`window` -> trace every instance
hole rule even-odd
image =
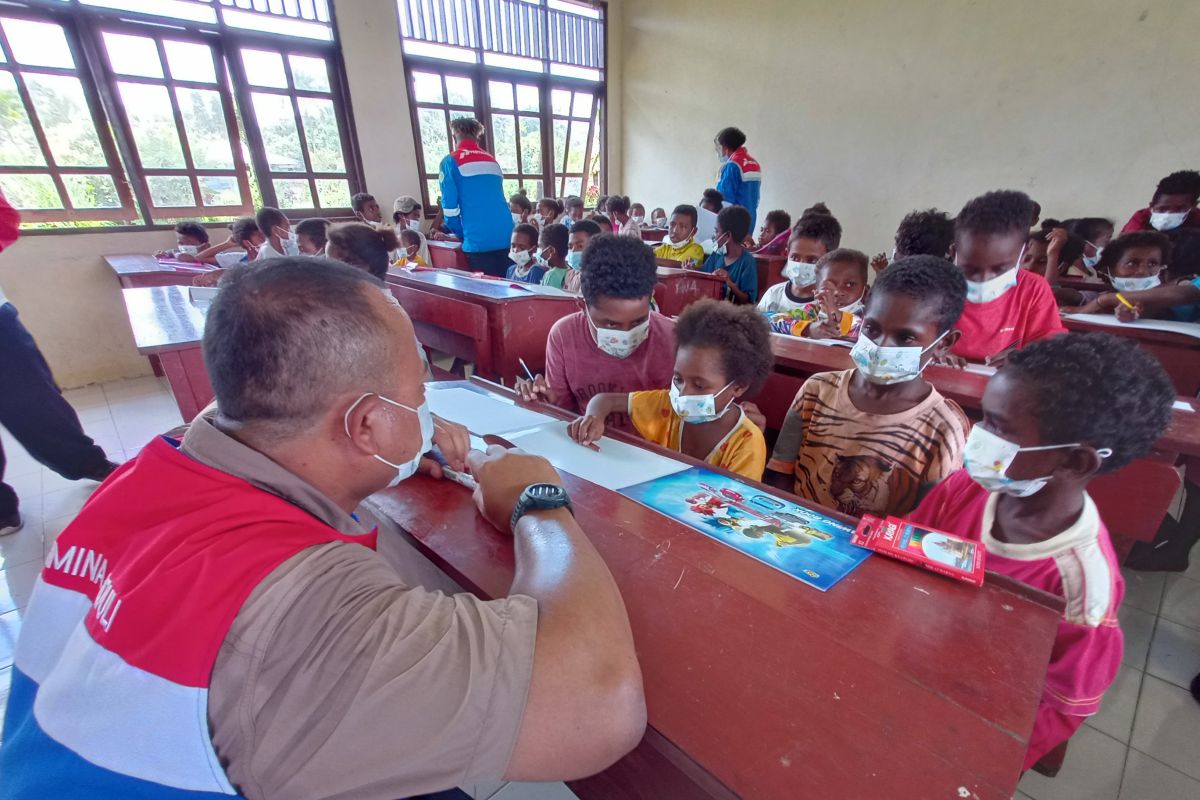
[[[439,204],[438,166],[451,148],[448,122],[459,116],[474,116],[485,125],[485,147],[494,154],[502,170],[506,195],[521,189],[530,197],[580,195],[593,204],[603,189],[604,18],[602,7],[563,0],[398,0],[413,122],[427,206]]]
[[[309,213],[331,216],[348,214],[350,195],[361,188],[361,168],[351,142],[341,61],[326,0],[61,0],[55,3],[29,0],[25,7],[0,8],[0,182],[11,203],[22,211],[23,226],[163,224],[182,218],[224,219],[251,212],[255,206],[275,205],[299,216]]]

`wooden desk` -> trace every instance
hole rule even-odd
[[[670,316],[677,316],[694,301],[707,297],[719,299],[723,296],[724,282],[713,275],[696,270],[679,269],[659,266],[657,269],[658,281],[654,294],[660,313]]]
[[[1178,394],[1195,398],[1200,391],[1200,339],[1172,332],[1125,326],[1107,326],[1065,317],[1062,322],[1070,332],[1104,332],[1135,339],[1141,347],[1154,355],[1160,361],[1172,380]]]
[[[550,329],[557,320],[583,307],[580,298],[540,295],[514,286],[508,281],[470,278],[436,270],[419,270],[405,273],[389,273],[387,281],[393,293],[412,318],[420,344],[476,364],[476,372],[484,377],[512,384],[515,377],[525,375],[518,359],[523,359],[534,373],[544,369],[546,343]],[[479,309],[484,320],[480,324]]]
[[[1054,280],[1050,281],[1052,287],[1059,287],[1081,291],[1096,291],[1103,292],[1112,290],[1110,285],[1102,280],[1087,279],[1080,277],[1061,277]]]
[[[177,285],[191,285],[194,277],[216,269],[210,265],[192,264],[165,260],[161,261],[150,255],[142,254],[103,256],[104,260],[117,276],[123,288]]]
[[[466,255],[462,249],[462,242],[427,240],[430,256],[430,266],[438,268],[455,268],[465,270],[470,269]]]
[[[668,229],[664,228],[648,227],[641,227],[640,234],[642,240],[656,245],[662,243],[663,239],[668,235]]]
[[[758,272],[758,294],[760,298],[769,287],[783,281],[782,270],[787,261],[787,255],[761,255],[755,254],[755,258]]]
[[[959,797],[960,786],[980,800],[1011,797],[1015,789],[1061,610],[1052,598],[994,575],[980,590],[875,555],[825,594],[618,494],[564,474],[577,517],[613,573],[629,613],[646,691],[650,731],[637,749],[601,775],[569,784],[583,800],[735,798],[785,800],[801,797],[858,798]],[[468,590],[487,599],[506,595],[513,576],[512,536],[494,529],[477,515],[469,493],[457,485],[417,476],[372,498],[432,561]],[[538,410],[565,418],[563,413],[538,404]]]
[[[203,360],[201,347],[206,309],[195,306],[190,300],[187,287],[175,286],[124,288],[123,295],[138,352],[158,357],[184,421],[189,422],[213,399],[214,395]]]

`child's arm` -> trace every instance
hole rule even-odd
[[[1160,311],[1175,306],[1200,303],[1200,287],[1193,282],[1179,284],[1165,285],[1146,290],[1119,293],[1126,300],[1135,307],[1139,315],[1147,310]],[[1104,292],[1093,301],[1083,306],[1064,308],[1064,313],[1099,313],[1115,311],[1123,307],[1115,292]]]
[[[803,441],[804,421],[798,410],[800,397],[786,414],[770,458],[767,463],[763,479],[765,483],[779,489],[792,492],[795,484],[794,467]]]
[[[568,433],[575,442],[586,445],[593,443],[603,436],[605,421],[609,415],[627,410],[629,403],[629,393],[600,393],[591,398],[583,415],[569,424]]]
[[[1060,273],[1060,255],[1068,235],[1065,228],[1053,228],[1048,235],[1047,250],[1047,262],[1044,277],[1049,280],[1056,279]]]
[[[853,322],[849,315],[839,309],[836,305],[832,292],[822,290],[817,292],[816,299],[826,318],[823,322],[818,316],[812,323],[804,327],[800,333],[802,337],[818,339],[838,339],[847,333]]]

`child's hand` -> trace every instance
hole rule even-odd
[[[595,442],[604,435],[605,423],[602,417],[588,414],[580,417],[570,423],[567,429],[569,436],[576,442],[583,445],[589,445]]]
[[[1116,293],[1112,292],[1107,292],[1101,294],[1090,302],[1079,306],[1069,307],[1064,307],[1060,309],[1060,314],[1088,314],[1103,313],[1107,311],[1114,311],[1117,307],[1121,306],[1120,302],[1116,299]]]
[[[216,269],[198,275],[193,278],[192,285],[200,287],[212,287],[216,286],[226,270],[222,269]]]
[[[433,437],[433,442],[438,448],[451,468],[457,471],[463,470],[466,464],[466,458],[470,448],[470,434],[466,426],[433,415],[435,430]]]
[[[1133,308],[1130,308],[1123,304],[1119,304],[1115,309],[1115,315],[1120,322],[1127,323],[1137,321],[1144,310],[1143,304],[1139,303],[1133,303]]]
[[[870,265],[876,274],[880,273],[888,266],[889,262],[887,255],[883,253],[877,253],[871,260]]]
[[[723,268],[715,270],[712,274],[716,277],[721,279],[728,285],[732,285],[732,281],[730,277],[729,273],[726,269]]]
[[[533,380],[525,378],[517,378],[514,388],[522,401],[527,402],[538,400],[549,402],[553,402],[549,385],[545,378],[542,374],[537,374]]]
[[[967,365],[967,361],[960,356],[948,352],[941,355],[934,355],[930,363],[946,367],[957,369],[964,369]]]
[[[1047,244],[1047,256],[1053,256],[1056,261],[1068,237],[1068,231],[1064,228],[1054,228],[1048,233]]]
[[[698,265],[695,259],[686,259],[681,262],[680,267],[684,269],[698,269]]]

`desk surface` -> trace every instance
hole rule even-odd
[[[157,286],[151,287],[122,289],[123,296],[137,348],[140,354],[150,354],[197,345],[203,336],[206,310],[192,304],[187,286]]]
[[[824,594],[612,491],[564,474],[578,518],[614,574],[628,608],[645,683],[650,726],[740,797],[769,800],[804,797],[958,797],[963,786],[977,798],[1009,798],[1014,791],[1061,611],[1042,595],[994,577],[980,590],[875,555]],[[416,477],[376,497],[382,509],[417,540],[428,556],[464,587],[488,598],[506,595],[513,573],[512,538],[492,528],[475,513],[470,493],[454,484]],[[563,413],[538,405],[537,409],[563,417]]]
[[[158,260],[154,256],[145,254],[130,254],[126,255],[110,255],[102,256],[114,273],[120,276],[165,272],[178,272],[186,274],[191,274],[203,272],[213,269],[210,265],[185,263],[168,260]]]
[[[516,286],[510,281],[495,279],[485,279],[462,276],[446,270],[425,269],[413,271],[390,271],[388,277],[389,281],[424,289],[433,290],[439,288],[445,291],[462,293],[485,302],[499,302],[537,298],[575,302],[577,298],[546,295]]]

